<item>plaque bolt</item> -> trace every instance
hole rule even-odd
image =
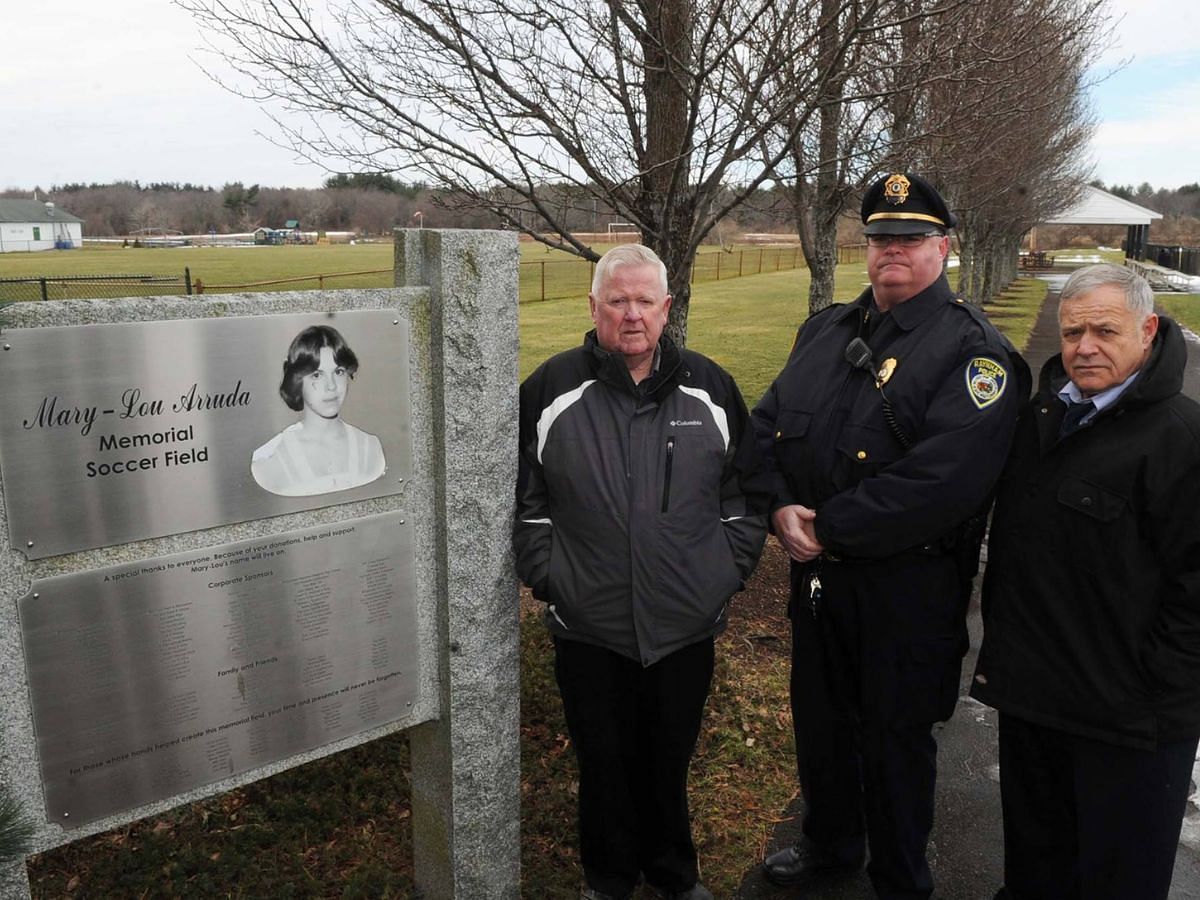
[[[3,344],[3,349],[6,351],[11,349],[11,345],[7,343]]]
[[[39,599],[40,597],[40,593],[36,592],[35,591],[32,595],[33,599]]]
[[[398,325],[399,323],[399,319],[394,319],[393,322],[394,325]]]
[[[27,541],[27,548],[31,548],[35,545],[33,541]]]
[[[63,815],[64,818],[69,818],[69,812],[64,812]]]
[[[406,707],[410,708],[412,707],[412,703],[413,702],[409,701],[407,702],[406,703]]]
[[[405,521],[402,517],[399,521],[399,524],[405,524]]]

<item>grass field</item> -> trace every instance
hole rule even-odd
[[[248,282],[322,273],[391,269],[393,261],[393,245],[389,242],[378,243],[221,247],[122,248],[119,244],[89,244],[74,250],[0,254],[0,278],[65,275],[143,273],[148,274],[179,274],[186,267],[207,283]]]
[[[688,346],[706,354],[734,373],[750,404],[763,392],[786,357],[798,326],[807,313],[808,270],[793,270],[696,285],[693,289],[689,315]],[[521,346],[520,369],[522,379],[548,356],[577,345],[591,325],[586,298],[523,304],[520,309]],[[845,292],[864,274],[860,265],[857,274],[847,270]]]
[[[253,290],[281,291],[325,287],[389,287],[394,253],[390,242],[352,244],[221,247],[138,248],[109,244],[90,244],[74,250],[0,254],[0,278],[104,276],[132,274],[183,277],[185,267],[206,292],[230,291],[251,284]],[[520,295],[523,303],[586,297],[594,267],[572,255],[529,242],[521,242]],[[794,269],[804,264],[798,247],[754,247],[733,247],[728,253],[711,247],[698,254],[694,274],[696,283],[725,280],[745,275]],[[50,299],[121,295],[116,293],[96,293],[100,288],[62,284],[51,288]],[[611,245],[595,244],[596,252],[603,252]]]
[[[193,283],[198,280],[205,285],[245,284],[311,275],[386,270],[383,274],[333,280],[327,286],[340,287],[382,287],[392,284],[393,247],[390,242],[372,244],[308,245],[226,247],[138,248],[115,245],[90,245],[75,250],[0,254],[0,278],[138,274],[182,276],[185,268],[190,270]],[[263,290],[295,290],[317,287],[314,280],[267,286]]]
[[[734,375],[748,404],[753,405],[777,374],[790,349],[797,329],[807,316],[809,275],[806,268],[694,285],[688,319],[688,346],[714,359]],[[573,299],[521,305],[520,375],[524,378],[549,355],[577,345],[591,324],[585,299]],[[1046,293],[1046,282],[1035,279],[1019,279],[985,308],[995,324],[1020,349],[1024,347]],[[866,263],[840,264],[835,277],[835,302],[845,302],[854,298],[867,286]]]
[[[1175,320],[1195,333],[1200,334],[1200,296],[1171,293],[1172,294],[1157,294],[1155,299],[1158,306]]]

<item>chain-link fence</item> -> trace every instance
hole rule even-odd
[[[351,272],[327,273],[236,283],[213,283],[192,277],[189,267],[180,275],[108,275],[40,276],[16,278],[0,278],[0,302],[76,299],[105,299],[135,296],[178,295],[320,289],[329,287],[350,288],[392,287],[394,283],[393,268]]]
[[[707,251],[696,254],[692,276],[692,284],[807,267],[800,246],[779,246]],[[553,258],[544,260],[524,260],[520,265],[520,298],[522,303],[557,299],[586,297],[590,289],[595,264],[586,260]],[[839,261],[854,261],[840,259],[844,250],[850,258],[856,258],[858,247],[839,248]]]
[[[801,246],[796,245],[781,245],[698,252],[693,266],[692,283],[719,281],[745,276],[803,268],[807,266]],[[520,298],[523,303],[557,299],[586,297],[591,285],[595,263],[580,259],[551,258],[544,260],[523,260],[520,265]],[[866,244],[840,245],[838,252],[838,263],[855,263],[866,259]]]
[[[751,275],[802,268],[806,265],[800,246],[782,246],[724,250],[698,253],[695,259],[692,282],[717,281]]]
[[[135,274],[113,275],[48,276],[14,278],[0,278],[0,302],[77,299],[107,299],[134,296],[189,295],[193,293],[190,272],[185,268],[183,275],[141,275]]]

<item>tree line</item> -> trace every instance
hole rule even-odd
[[[331,176],[324,187],[315,189],[266,187],[233,182],[216,188],[185,183],[143,184],[128,182],[54,185],[29,191],[11,189],[0,193],[0,197],[36,197],[54,202],[65,211],[84,220],[83,233],[89,237],[111,237],[166,230],[185,234],[244,233],[261,226],[281,229],[288,220],[298,220],[306,231],[351,231],[363,234],[386,234],[393,228],[422,222],[432,227],[494,227],[495,217],[472,211],[451,211],[438,204],[437,192],[422,184],[392,183],[387,187],[373,174],[363,178],[352,176]]]
[[[322,189],[266,188],[234,181],[219,188],[182,182],[140,184],[136,181],[109,183],[76,183],[0,191],[0,196],[50,200],[84,220],[84,233],[90,237],[120,237],[158,228],[189,234],[248,232],[259,226],[277,227],[294,218],[307,230],[349,231],[365,236],[389,234],[393,228],[422,225],[451,228],[504,227],[502,219],[484,210],[466,208],[442,198],[441,192],[423,183],[406,183],[380,172],[330,175]],[[1157,242],[1200,246],[1200,184],[1193,183],[1174,188],[1110,184],[1094,179],[1092,185],[1165,215],[1153,226],[1152,237]],[[805,232],[795,216],[791,186],[778,185],[757,191],[716,224],[707,241],[714,245],[727,245],[749,233]],[[562,222],[575,234],[606,234],[609,223],[620,221],[617,211],[589,203],[583,194],[571,200],[571,187],[551,184],[538,191],[541,204],[565,206]],[[1098,243],[1114,244],[1125,238],[1124,226],[1050,226],[1040,230],[1043,246],[1094,246]],[[851,195],[842,209],[836,211],[834,245],[861,242],[861,229],[855,206],[859,197]],[[532,203],[525,217],[537,219]]]
[[[406,183],[382,172],[331,175],[321,188],[289,188],[230,182],[218,188],[179,182],[141,184],[135,180],[106,183],[77,183],[0,191],[0,197],[32,198],[55,202],[63,210],[82,219],[86,237],[119,237],[163,231],[193,235],[247,233],[261,226],[280,228],[289,220],[298,220],[305,231],[348,231],[365,236],[389,234],[395,227],[481,228],[513,228],[510,221],[486,209],[463,203],[451,193],[420,182]],[[543,185],[537,190],[538,203],[559,207],[562,224],[574,233],[607,235],[609,224],[624,221],[621,214],[607,206],[587,202],[570,185]],[[775,232],[789,224],[779,191],[762,190],[726,217],[712,237],[714,244],[744,232]],[[523,213],[518,208],[514,215],[532,228],[538,217],[533,203]]]

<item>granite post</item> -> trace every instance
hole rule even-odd
[[[31,852],[39,852],[195,801],[400,730],[408,732],[412,749],[415,864],[417,882],[425,898],[517,898],[519,891],[519,709],[517,593],[510,548],[517,453],[517,243],[514,235],[496,232],[423,230],[396,233],[396,286],[386,289],[18,303],[4,308],[3,329],[14,329],[379,309],[395,310],[409,324],[412,478],[399,493],[30,560],[12,546],[5,492],[0,486],[0,779],[35,825]],[[46,815],[17,602],[36,580],[141,561],[388,512],[403,512],[413,522],[418,655],[418,699],[400,719],[261,766],[69,829]],[[0,898],[30,896],[24,859],[0,863]]]
[[[396,286],[427,285],[431,293],[431,354],[434,420],[429,430],[437,534],[438,630],[444,652],[439,656],[440,718],[410,731],[416,879],[427,898],[516,898],[519,894],[519,701],[518,600],[510,548],[517,452],[517,304],[518,258],[516,236],[491,232],[406,230],[396,236]]]

